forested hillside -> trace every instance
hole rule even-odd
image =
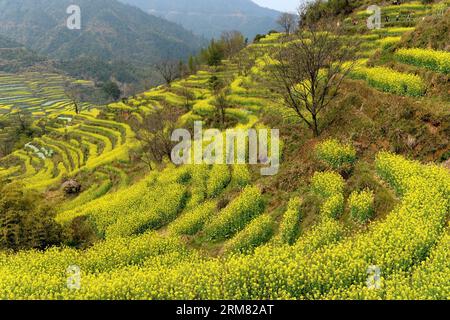
[[[113,78],[124,83],[138,83],[144,79],[158,81],[157,75],[151,66],[163,59],[186,60],[191,54],[196,54],[205,41],[179,26],[166,20],[150,15],[134,7],[126,5],[114,0],[83,0],[76,2],[81,10],[81,30],[69,30],[66,25],[69,17],[65,10],[73,3],[69,0],[20,0],[16,1],[0,0],[0,34],[50,60],[53,67],[61,69],[75,77],[84,78],[101,81],[107,81]],[[26,56],[23,64],[30,65],[35,62],[35,58]],[[22,51],[20,55],[29,54]]]
[[[116,1],[108,0],[79,1],[78,4],[82,10],[82,28],[78,31],[69,30],[66,26],[67,15],[66,10],[72,2],[55,0],[27,0],[11,1],[1,0],[0,5],[0,18],[1,22],[0,33],[38,52],[54,58],[65,59],[72,59],[84,56],[88,56],[111,60],[121,59],[143,63],[152,63],[165,56],[178,59],[193,53],[198,49],[202,42],[189,32],[174,24],[147,14],[133,7],[124,5]]]
[[[37,66],[47,62],[47,59],[26,48],[22,45],[5,37],[0,36],[0,71],[5,72],[19,72],[22,70]]]

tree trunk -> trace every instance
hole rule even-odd
[[[313,117],[313,131],[314,137],[318,137],[320,135],[318,126],[317,115],[314,114]]]
[[[224,129],[225,123],[225,110],[222,106],[221,111],[221,125],[222,129]]]

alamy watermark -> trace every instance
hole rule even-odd
[[[376,29],[380,29],[382,28],[381,15],[381,8],[376,5],[372,5],[367,8],[367,13],[371,14],[367,20],[367,28],[371,30]]]
[[[70,265],[67,269],[66,271],[67,275],[67,288],[70,290],[79,290],[81,287],[81,269],[79,266],[75,265]]]
[[[373,290],[377,290],[381,288],[382,281],[381,276],[381,268],[375,265],[372,265],[368,267],[367,271],[368,277],[366,283],[366,284],[368,288]]]
[[[278,173],[280,162],[280,154],[279,129],[246,129],[227,129],[224,133],[217,129],[208,129],[203,131],[202,122],[197,120],[194,124],[194,137],[192,137],[190,132],[185,129],[177,129],[172,133],[171,140],[178,143],[173,149],[171,153],[171,159],[173,163],[177,165],[188,164],[246,164],[255,165],[259,164],[267,166],[260,169],[261,175],[265,176],[274,175]]]
[[[81,8],[77,5],[71,5],[66,9],[66,13],[70,15],[67,19],[66,24],[68,29],[71,30],[81,30]]]

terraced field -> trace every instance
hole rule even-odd
[[[427,81],[416,74],[403,71],[399,71],[394,68],[382,65],[376,66],[367,66],[370,58],[396,46],[405,34],[414,30],[414,25],[425,16],[441,14],[450,8],[450,2],[444,1],[428,6],[413,1],[400,5],[382,7],[382,13],[392,16],[402,16],[408,13],[415,18],[406,23],[387,23],[380,29],[368,30],[366,24],[368,15],[365,10],[356,13],[353,22],[362,27],[362,31],[356,35],[347,37],[356,42],[360,43],[358,55],[361,59],[357,67],[352,72],[350,76],[355,79],[360,79],[365,81],[371,86],[381,91],[393,93],[399,95],[414,96],[418,97],[427,95]],[[397,62],[433,71],[437,74],[449,75],[448,67],[449,52],[427,49],[405,49],[399,48],[394,54]],[[272,34],[264,38],[254,46],[258,52],[271,51],[279,46],[280,34]],[[283,40],[283,46],[289,46],[289,39]],[[353,20],[348,17],[345,23]],[[264,64],[267,59],[263,59],[260,63]],[[346,29],[353,30],[348,25]]]
[[[128,157],[128,151],[137,145],[132,130],[126,125],[121,123],[98,119],[91,113],[84,113],[78,114],[66,112],[62,113],[53,113],[51,117],[56,119],[55,125],[46,128],[50,133],[27,143],[22,150],[19,150],[0,160],[2,170],[0,170],[3,179],[8,179],[15,182],[19,181],[25,184],[26,188],[44,190],[54,184],[58,184],[63,177],[75,176],[82,170],[94,171],[98,168],[109,164],[115,161],[126,161]]]
[[[0,159],[0,179],[7,183],[22,182],[27,188],[48,191],[59,187],[63,178],[85,173],[91,177],[91,183],[77,197],[60,203],[56,220],[64,226],[84,217],[99,239],[92,247],[82,250],[71,248],[52,248],[46,251],[0,252],[0,299],[346,299],[450,299],[449,247],[450,243],[450,172],[439,164],[423,164],[386,151],[378,152],[375,159],[360,159],[354,145],[331,139],[318,142],[314,149],[315,159],[324,169],[312,173],[306,188],[290,194],[275,208],[268,205],[267,192],[255,176],[255,170],[248,165],[174,165],[168,162],[164,169],[140,173],[140,179],[131,184],[128,175],[119,165],[129,163],[132,150],[140,146],[133,128],[125,123],[112,120],[119,113],[140,122],[146,116],[169,105],[185,108],[186,100],[182,93],[187,91],[194,97],[190,108],[179,119],[179,125],[188,127],[196,121],[211,124],[219,111],[209,84],[212,75],[227,81],[229,106],[225,111],[226,119],[237,128],[265,129],[264,113],[274,108],[279,115],[289,113],[272,90],[264,86],[268,58],[276,47],[289,45],[289,38],[277,32],[244,49],[247,54],[258,54],[255,65],[244,76],[236,61],[224,61],[220,68],[202,67],[200,71],[171,85],[155,88],[122,102],[111,104],[100,110],[85,111],[78,115],[50,103],[54,107],[44,108],[48,117],[55,120],[46,135],[32,141],[6,158]],[[424,102],[444,99],[429,94],[427,81],[418,73],[405,72],[397,65],[370,65],[369,59],[396,45],[403,34],[412,30],[409,21],[398,26],[393,23],[387,28],[349,36],[362,41],[360,61],[350,76],[367,87],[399,99],[414,98]],[[448,53],[421,49],[405,50],[395,48],[393,54],[400,63],[441,75],[448,75]],[[349,172],[340,173],[343,167],[354,168],[357,161],[369,168],[362,186],[376,185],[379,190],[353,188]],[[406,10],[413,12],[416,18],[437,8],[410,3],[385,9],[391,18]],[[67,285],[69,266],[79,267],[82,272],[80,288],[74,289]],[[381,284],[375,289],[368,284],[368,270],[381,270]],[[28,89],[12,85],[10,93],[22,103]],[[396,204],[387,213],[378,207],[388,196]],[[304,214],[311,204],[317,205],[314,220]],[[42,103],[30,102],[30,110]],[[363,12],[355,17],[365,17]]]
[[[23,109],[31,113],[37,117],[43,117],[51,114],[56,111],[61,111],[71,108],[71,103],[67,99],[64,93],[64,85],[68,80],[62,76],[57,74],[46,74],[35,72],[31,72],[17,75],[0,73],[0,115],[9,113],[19,109]]]

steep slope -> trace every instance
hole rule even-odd
[[[155,15],[160,16],[177,23],[199,35],[209,38],[219,36],[222,31],[233,30],[241,31],[247,37],[252,38],[259,33],[265,33],[277,27],[275,21],[280,13],[277,11],[261,7],[249,0],[173,0],[169,1],[159,0],[119,0],[125,3],[137,6],[145,11]]]
[[[0,0],[0,34],[6,35],[10,38],[23,44],[41,54],[60,59],[71,59],[87,56],[99,58],[106,60],[116,60],[120,59],[142,63],[153,63],[162,57],[177,58],[183,58],[196,51],[203,41],[175,24],[147,14],[136,8],[111,0],[81,0],[77,2],[81,9],[82,30],[69,30],[66,26],[66,19],[70,16],[65,12],[69,5],[74,4],[69,0],[20,0],[16,1]]]
[[[443,50],[450,51],[450,44],[448,41],[448,36],[450,33],[450,12],[448,9],[445,14],[428,17],[419,23],[416,29],[406,37],[403,39],[402,44],[410,48],[418,47],[425,48],[431,48],[437,50]]]

